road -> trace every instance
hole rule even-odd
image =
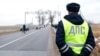
[[[3,36],[0,36],[0,56],[48,56],[48,45],[50,34],[50,26],[43,28],[39,30],[34,30],[36,31],[32,30],[30,31],[25,33],[24,35],[22,32],[18,32],[11,34]]]

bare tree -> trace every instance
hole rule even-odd
[[[42,23],[40,24],[44,25],[45,21],[45,15],[44,15],[40,18],[42,19]]]
[[[49,21],[51,24],[52,25],[53,25],[54,19],[54,17],[57,15],[55,13],[50,11],[49,9],[48,11],[49,17]]]
[[[49,11],[51,10],[45,11],[39,10],[36,12],[39,24],[40,25],[44,25],[44,24],[46,20],[45,18],[47,14],[48,16],[49,14],[48,20],[49,18],[49,22],[52,24],[50,25],[53,25],[54,19],[54,18],[57,17],[55,16],[60,14],[56,11]]]
[[[41,17],[40,11],[38,11],[36,12],[37,16],[39,25],[40,25],[41,19],[40,21]]]
[[[36,13],[38,17],[37,16],[38,20],[39,26],[42,25],[44,25],[45,21],[45,16],[46,12],[41,10],[38,10]]]

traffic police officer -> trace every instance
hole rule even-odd
[[[71,3],[67,4],[66,8],[68,11],[68,15],[65,15],[63,19],[59,22],[57,29],[56,36],[56,43],[58,47],[61,54],[61,56],[89,56],[95,46],[94,36],[93,36],[91,28],[85,20],[83,20],[83,18],[78,14],[80,7],[81,6],[77,3]]]

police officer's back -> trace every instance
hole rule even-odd
[[[89,56],[95,46],[94,36],[93,36],[91,28],[85,20],[83,20],[83,18],[78,14],[80,7],[80,5],[76,3],[68,3],[66,7],[68,11],[68,15],[65,15],[63,19],[61,20],[63,21],[60,21],[57,28],[56,37],[56,43],[58,47],[61,54],[61,56],[79,56],[77,55],[82,56]]]

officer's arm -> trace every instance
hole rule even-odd
[[[71,47],[70,49],[69,46],[65,43],[64,38],[65,34],[64,29],[62,22],[63,21],[60,21],[57,27],[56,38],[56,43],[61,53],[66,53],[67,56],[67,53],[71,55],[72,53],[73,55],[72,49],[71,51]]]
[[[90,55],[95,46],[95,42],[93,34],[90,26],[89,27],[89,31],[86,43],[83,49],[82,50],[81,55],[86,56],[84,55],[89,56]]]

